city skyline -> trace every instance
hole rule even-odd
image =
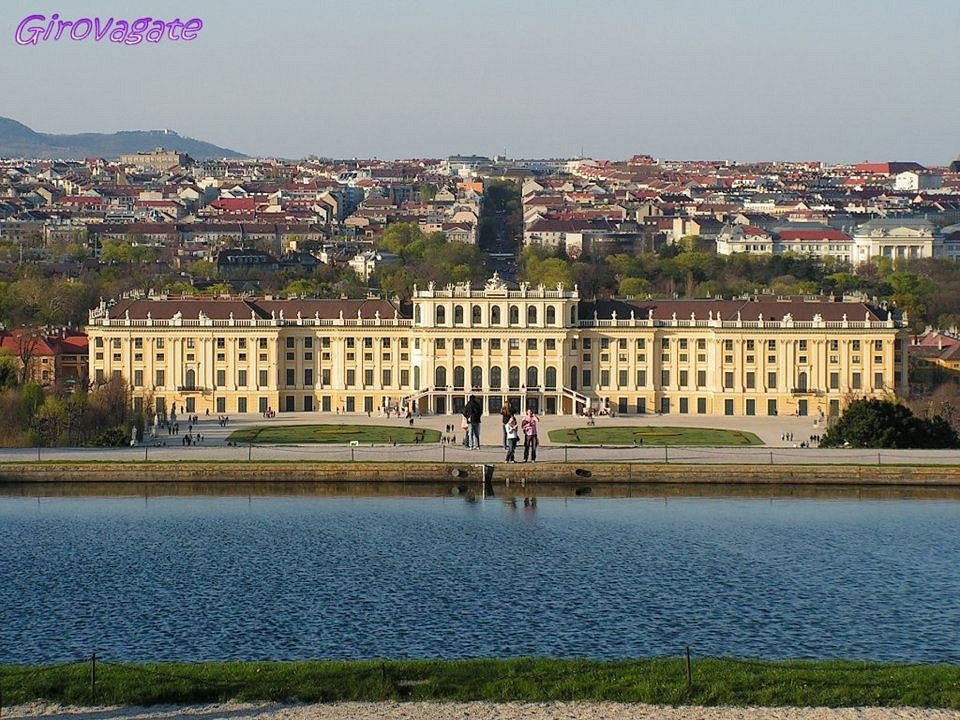
[[[255,156],[297,157],[440,157],[456,153],[532,157],[590,156],[620,160],[639,152],[670,159],[856,162],[867,160],[912,160],[928,165],[946,165],[960,150],[955,134],[960,108],[937,99],[960,81],[960,54],[949,51],[960,27],[960,5],[930,1],[908,7],[887,3],[817,3],[801,8],[750,2],[650,4],[607,3],[593,10],[565,2],[528,2],[515,9],[499,1],[466,10],[433,3],[358,3],[347,8],[291,2],[266,16],[263,8],[99,2],[60,12],[62,17],[201,17],[205,25],[193,42],[125,45],[66,41],[23,47],[14,42],[15,27],[27,15],[54,11],[14,1],[0,13],[7,41],[0,44],[0,63],[24,69],[5,81],[4,113],[41,132],[64,133],[166,128]]]

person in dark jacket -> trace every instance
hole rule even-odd
[[[475,397],[471,395],[468,402],[464,405],[463,415],[467,422],[468,427],[467,429],[469,440],[468,446],[475,449],[480,449],[480,427],[482,412],[482,407],[479,401]]]

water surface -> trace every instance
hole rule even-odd
[[[0,498],[0,662],[49,662],[77,659],[94,651],[110,660],[263,659],[552,655],[606,658],[676,654],[687,644],[695,654],[960,662],[960,503],[948,500],[893,500],[756,498],[539,498],[534,508],[497,497],[470,503],[462,497],[248,497]]]

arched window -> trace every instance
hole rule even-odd
[[[534,388],[539,387],[538,376],[538,367],[532,366],[527,368],[526,384],[527,388]]]
[[[807,385],[808,377],[806,371],[801,371],[798,376],[798,389],[804,391],[807,389]]]
[[[514,325],[519,324],[519,308],[515,305],[511,305],[509,309],[509,324]]]
[[[464,320],[464,310],[462,305],[454,305],[454,317],[453,321],[455,325],[463,324]]]
[[[482,378],[482,368],[479,366],[473,366],[471,372],[471,389],[477,389],[481,388],[483,383]]]
[[[520,385],[520,368],[517,366],[510,366],[508,373],[508,381],[510,389],[518,389]]]
[[[571,326],[576,326],[577,322],[577,305],[572,305],[570,311],[570,322]]]
[[[419,303],[415,305],[415,314],[414,321],[417,325],[421,324],[421,307]]]
[[[447,383],[447,377],[446,368],[442,366],[438,366],[435,370],[435,386],[438,388],[445,388]]]
[[[465,372],[464,367],[459,365],[454,367],[453,382],[455,388],[463,388],[465,384]]]
[[[570,388],[573,390],[577,390],[578,386],[578,369],[575,365],[571,367],[570,374]]]
[[[529,305],[527,309],[527,325],[535,325],[537,322],[538,313],[537,312],[537,307],[533,305]]]
[[[196,386],[196,372],[192,369],[187,369],[185,376],[185,389],[194,389]]]
[[[557,372],[555,367],[550,366],[546,368],[545,375],[545,384],[547,389],[551,390],[556,388],[557,376]]]
[[[553,305],[546,307],[546,324],[551,325],[556,325],[556,309]]]
[[[473,325],[479,325],[481,322],[481,307],[478,305],[473,305],[471,312],[471,321]]]
[[[498,391],[501,387],[502,377],[502,369],[498,366],[493,366],[490,371],[490,388]]]
[[[500,307],[495,305],[490,310],[490,325],[499,325],[501,322],[501,312]]]
[[[436,324],[441,325],[445,324],[446,320],[445,306],[441,305],[437,305],[435,314],[436,316]]]

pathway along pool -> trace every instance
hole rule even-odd
[[[676,654],[689,644],[695,654],[776,658],[853,658],[897,661],[960,662],[960,503],[954,501],[709,498],[540,498],[534,508],[495,497],[472,503],[461,497],[288,497],[38,498],[0,497],[0,662],[33,663],[76,660],[95,651],[109,661],[410,657],[543,656],[611,658]]]

